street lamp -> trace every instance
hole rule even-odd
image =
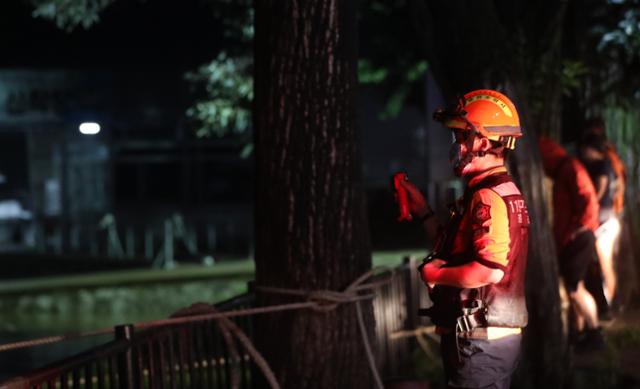
[[[98,123],[94,122],[84,122],[79,125],[79,132],[85,135],[94,135],[99,133],[101,129],[100,125]]]

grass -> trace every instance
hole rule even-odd
[[[422,348],[418,347],[413,348],[406,371],[404,375],[420,381],[424,381],[428,382],[431,388],[445,388],[444,370],[439,351],[439,344],[432,340],[428,340],[428,346],[430,349],[427,354]]]
[[[571,374],[568,387],[571,389],[586,388],[602,389],[640,387],[640,373],[638,369],[638,359],[640,355],[640,325],[636,323],[629,323],[606,332],[608,346],[605,351],[592,355],[576,357],[576,367]]]
[[[572,354],[571,369],[566,372],[564,389],[607,389],[640,388],[640,373],[638,362],[640,358],[640,323],[625,321],[621,324],[606,331],[608,346],[605,351],[588,354]],[[421,347],[415,347],[412,351],[410,360],[404,375],[422,381],[428,381],[432,388],[444,388],[443,370],[437,343],[429,339],[427,353]],[[516,387],[518,383],[514,382],[512,387]]]

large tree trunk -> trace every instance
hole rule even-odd
[[[519,369],[514,381],[519,388],[559,388],[563,386],[568,361],[566,343],[561,320],[562,314],[559,292],[559,276],[556,250],[550,226],[543,184],[544,173],[537,145],[537,137],[534,131],[529,130],[518,142],[517,149],[510,161],[510,171],[516,178],[521,187],[527,203],[532,223],[530,227],[528,261],[526,280],[526,293],[529,323],[523,334],[523,354]],[[532,122],[525,103],[521,98],[517,88],[510,88],[508,92],[519,110],[521,117],[521,124],[530,129],[536,127],[527,125]]]
[[[255,0],[255,97],[254,118],[257,189],[255,202],[256,232],[256,285],[307,290],[342,290],[371,267],[370,248],[356,136],[357,39],[356,28],[356,2],[328,0],[299,1],[285,0]],[[355,306],[351,303],[324,314],[310,310],[264,315],[256,318],[256,343],[284,388],[366,388],[370,385],[368,368],[356,322]],[[258,305],[268,305],[290,302],[291,298],[258,292]],[[373,328],[371,304],[363,304],[366,320]]]

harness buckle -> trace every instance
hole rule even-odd
[[[457,329],[460,332],[469,332],[478,327],[486,325],[486,308],[481,300],[476,299],[466,302],[465,306],[461,308],[462,315],[456,319]]]

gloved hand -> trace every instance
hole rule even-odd
[[[414,217],[421,219],[425,215],[431,211],[430,207],[428,206],[425,198],[417,187],[411,182],[407,180],[402,180],[398,183],[406,190],[409,210]]]
[[[577,236],[584,232],[589,230],[589,227],[583,226],[581,226],[572,232],[569,237],[569,242],[573,241]]]

